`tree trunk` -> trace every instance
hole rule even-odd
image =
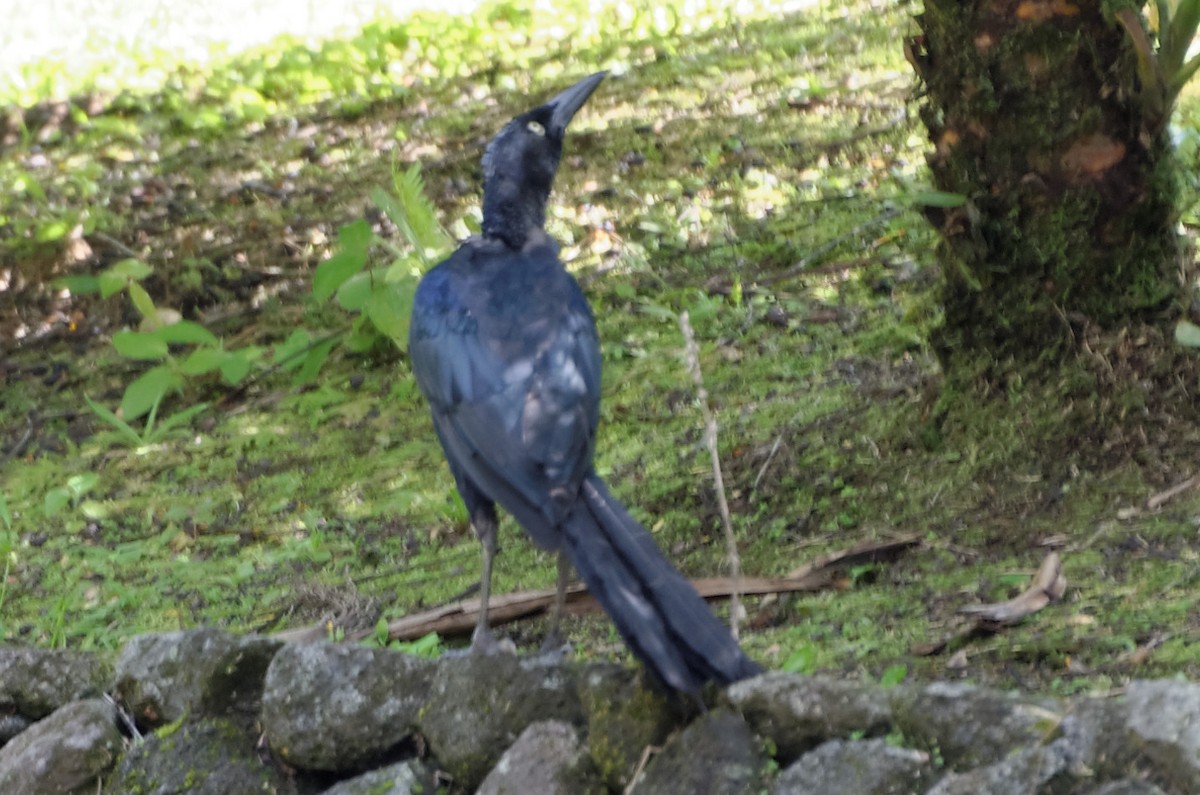
[[[1072,327],[1089,322],[1111,330],[1152,316],[1178,294],[1179,241],[1175,231],[1177,191],[1176,163],[1166,134],[1139,104],[1136,55],[1125,34],[1096,0],[926,0],[918,22],[924,34],[908,42],[908,56],[928,90],[921,114],[935,148],[927,157],[936,188],[968,197],[963,206],[927,212],[942,237],[938,255],[944,276],[945,323],[933,341],[949,380],[1004,381],[1010,373],[1028,373],[1058,366],[1073,337]]]

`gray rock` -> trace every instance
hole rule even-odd
[[[11,713],[6,714],[0,714],[0,747],[28,728],[34,721],[29,718],[19,714]]]
[[[523,795],[527,793],[542,795],[574,795],[588,791],[601,792],[605,791],[598,781],[588,782],[587,757],[580,745],[578,734],[572,725],[559,721],[545,721],[530,725],[504,753],[497,764],[485,778],[475,795]]]
[[[0,647],[0,706],[34,720],[43,718],[69,702],[95,697],[106,691],[112,680],[112,667],[107,661],[92,653],[72,651],[9,647]]]
[[[420,719],[421,731],[442,768],[450,773],[457,787],[472,791],[497,762],[501,753],[532,723],[545,720],[559,720],[578,725],[582,723],[582,713],[574,682],[574,670],[557,665],[549,666],[530,661],[523,664],[514,656],[501,654],[489,656],[472,655],[440,660],[432,682],[429,702]]]
[[[324,791],[322,795],[429,795],[438,792],[435,771],[422,761],[408,760],[371,771],[344,781]]]
[[[178,632],[144,635],[133,638],[122,649],[116,666],[117,691],[139,724],[151,727],[176,721],[183,717],[255,715],[260,703],[265,672],[280,643],[271,639],[254,636],[235,636],[210,628]]]
[[[1162,768],[1164,774],[1173,785],[1186,792],[1200,792],[1200,684],[1168,680],[1133,681],[1127,686],[1125,702],[1128,712],[1127,728],[1132,743]]]
[[[1069,791],[1075,782],[1070,771],[1070,761],[1058,745],[1023,749],[994,764],[963,773],[952,773],[943,778],[927,795],[1011,795],[1018,793],[1033,795],[1047,795]]]
[[[705,714],[673,738],[647,766],[644,774],[633,786],[632,795],[756,795],[762,788],[767,759],[760,741],[741,717],[726,709]]]
[[[610,789],[619,792],[623,791],[638,768],[647,747],[661,746],[671,731],[684,723],[684,716],[678,713],[665,698],[647,687],[642,673],[637,669],[612,665],[590,665],[579,679],[578,690],[587,722],[587,747],[593,763]]]
[[[432,667],[432,662],[390,650],[321,643],[287,645],[277,653],[268,670],[263,698],[262,723],[273,749],[289,764],[306,769],[333,771],[354,771],[362,768],[413,734],[419,712],[425,704]]]
[[[946,764],[954,769],[989,765],[1001,760],[1020,747],[1041,742],[1056,729],[1064,716],[1060,708],[1051,709],[1047,704],[1019,700],[994,691],[960,683],[935,682],[924,686],[896,688],[890,691],[893,718],[910,745],[919,745],[939,753]]]
[[[772,672],[755,678],[736,683],[727,689],[728,698],[741,711],[756,733],[774,740],[778,758],[782,764],[789,764],[801,754],[828,740],[857,733],[872,735],[886,733],[892,721],[886,691],[872,685],[858,682],[804,676],[779,672]]]
[[[771,790],[772,795],[809,795],[816,792],[822,795],[900,795],[920,791],[920,783],[930,770],[929,755],[923,752],[891,746],[881,738],[862,741],[832,740],[805,754],[778,776]]]
[[[1124,728],[1128,718],[1128,709],[1124,701],[1101,698],[1082,698],[1071,704],[1058,729],[1054,744],[1062,748],[1070,762],[1072,772],[1081,779],[1090,776],[1104,778],[1123,775],[1137,754],[1127,741]]]
[[[98,779],[111,768],[121,748],[121,737],[116,727],[115,709],[105,700],[93,699],[69,703],[29,728],[0,749],[0,792],[27,795],[55,795],[96,792]]]
[[[1109,783],[1088,792],[1087,795],[1165,795],[1162,789],[1147,782],[1134,779],[1122,779],[1122,780]]]
[[[255,737],[230,719],[209,718],[164,729],[146,736],[126,753],[105,790],[105,795],[226,795],[237,793],[276,793],[280,795],[295,792],[293,784],[280,770],[266,763],[255,751]]]

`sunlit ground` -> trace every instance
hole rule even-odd
[[[433,9],[450,13],[470,12],[481,0],[336,0],[332,2],[281,0],[221,0],[173,2],[166,0],[49,0],[40,4],[15,0],[0,0],[0,97],[15,96],[26,101],[49,98],[60,99],[75,90],[81,77],[94,74],[95,87],[103,91],[133,86],[154,88],[162,83],[171,67],[182,64],[201,64],[265,44],[284,34],[315,42],[352,33],[374,18],[402,18],[418,10]],[[44,66],[34,71],[26,67],[36,62]]]

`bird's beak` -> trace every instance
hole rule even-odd
[[[562,135],[569,123],[607,74],[606,70],[587,77],[548,101],[546,105],[552,108],[551,126],[557,134]]]

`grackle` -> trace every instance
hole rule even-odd
[[[558,592],[552,624],[557,629],[570,563],[574,565],[635,655],[670,689],[693,694],[707,681],[729,683],[760,672],[690,584],[661,554],[649,533],[622,507],[592,467],[599,412],[601,357],[593,315],[578,284],[559,261],[557,244],[544,232],[545,211],[569,122],[606,75],[598,72],[507,124],[489,144],[482,160],[484,180],[482,230],[424,276],[415,294],[409,344],[410,365],[431,408],[433,423],[482,548],[481,611],[471,645],[475,652],[496,649],[486,617],[492,566],[497,547],[497,503],[510,512],[539,547],[558,552]]]

